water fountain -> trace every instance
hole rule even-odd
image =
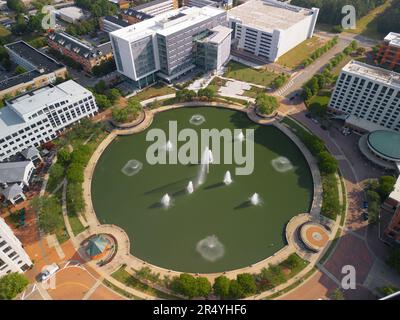
[[[232,180],[230,171],[229,170],[227,171],[226,172],[224,176],[224,179],[223,180],[224,184],[228,186],[229,185],[234,181]]]
[[[197,178],[196,183],[197,187],[198,186],[204,183],[206,179],[206,176],[209,172],[209,166],[212,162],[213,164],[213,158],[212,151],[207,147],[206,147],[203,153],[201,161],[200,167]]]
[[[167,209],[168,208],[169,208],[171,204],[171,199],[167,192],[161,199],[161,201],[160,201],[163,207]]]
[[[194,186],[192,181],[189,181],[188,185],[187,185],[186,189],[188,193],[188,194],[192,194],[194,191]]]
[[[198,126],[204,123],[205,121],[205,117],[199,114],[196,114],[192,116],[189,121],[192,125],[194,125]]]
[[[244,136],[243,131],[240,131],[236,138],[237,138],[238,141],[243,142],[245,139],[245,134]]]
[[[249,200],[252,205],[257,206],[261,205],[261,199],[258,193],[254,193],[249,199]]]
[[[223,256],[225,252],[225,248],[224,246],[215,235],[213,235],[205,238],[199,241],[196,246],[196,249],[204,259],[213,262],[223,257]]]
[[[123,173],[128,176],[132,176],[136,174],[142,169],[143,165],[141,162],[135,159],[132,159],[127,162],[121,170],[122,172]]]
[[[167,152],[171,152],[173,149],[173,145],[171,141],[169,139],[166,144],[165,149]]]
[[[281,173],[287,172],[293,169],[294,168],[293,165],[288,158],[284,157],[280,157],[273,159],[271,162],[271,164],[275,170]]]

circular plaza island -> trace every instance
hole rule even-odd
[[[93,207],[100,223],[116,225],[125,231],[130,241],[130,251],[132,255],[152,265],[177,271],[195,273],[217,273],[242,268],[263,260],[274,254],[286,245],[285,228],[290,219],[302,212],[309,212],[313,198],[313,178],[308,164],[302,152],[290,138],[274,126],[262,126],[250,121],[244,112],[212,107],[188,107],[157,113],[150,127],[139,133],[127,136],[118,136],[103,152],[96,165],[91,182],[91,192]],[[171,122],[176,122],[176,133],[181,133],[183,129],[191,129],[189,135],[198,137],[196,163],[182,163],[181,156],[187,141],[175,140]],[[220,139],[220,160],[217,156],[214,148],[201,148],[201,135],[204,129],[226,130],[231,133],[231,137]],[[242,156],[247,155],[247,163],[235,158],[233,151],[241,147]],[[232,162],[227,164],[224,152],[231,150]],[[160,159],[167,159],[167,163],[152,163],[154,155]],[[238,174],[238,169],[246,166],[250,170],[244,175]],[[158,141],[154,135],[165,132],[166,139]],[[254,140],[254,154],[250,146]],[[154,149],[155,141],[160,144]]]

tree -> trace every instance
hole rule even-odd
[[[51,176],[55,181],[59,181],[64,175],[64,168],[60,163],[56,163],[50,168],[49,173]]]
[[[264,93],[259,93],[256,98],[256,104],[260,113],[265,114],[271,114],[277,109],[279,105],[278,101],[275,97],[267,95]]]
[[[118,100],[121,96],[121,94],[119,90],[115,88],[113,88],[108,91],[107,95],[110,101],[113,103]]]
[[[12,10],[16,12],[17,13],[22,13],[26,12],[26,8],[24,4],[21,0],[7,0],[7,7]]]
[[[187,89],[177,90],[175,97],[178,102],[192,101],[197,95],[195,91]]]
[[[21,74],[26,73],[26,69],[21,66],[18,65],[15,69],[15,71],[17,74]]]
[[[338,169],[338,163],[336,159],[328,152],[327,151],[323,151],[318,154],[318,162],[320,169],[323,173],[328,173],[326,174],[335,173]]]
[[[97,104],[100,109],[106,109],[111,107],[112,105],[111,101],[110,101],[106,95],[100,94],[96,94],[95,92],[94,96]]]
[[[306,135],[304,138],[304,142],[307,147],[311,152],[312,154],[317,155],[323,151],[325,151],[326,150],[324,142],[321,139],[314,135]]]
[[[67,170],[67,178],[69,183],[82,183],[84,179],[84,175],[83,174],[84,168],[82,164],[78,163],[72,163]]]
[[[104,94],[106,92],[107,88],[107,86],[104,80],[101,80],[95,84],[94,88],[96,92],[100,94]]]
[[[198,94],[199,97],[205,97],[209,99],[210,100],[215,97],[216,91],[215,93],[215,89],[208,87],[207,88],[201,89],[199,89]]]
[[[211,291],[211,285],[208,279],[204,277],[198,277],[197,279],[196,277],[197,291],[197,295],[205,298],[209,296]]]
[[[82,184],[80,183],[69,183],[67,186],[67,204],[68,212],[74,214],[76,214],[80,212],[84,209],[85,203],[83,197],[83,193]]]
[[[173,289],[174,290],[179,293],[191,299],[197,296],[198,296],[198,283],[196,279],[196,278],[189,274],[183,273],[178,277],[175,277],[173,280],[171,285]]]
[[[379,187],[376,191],[380,194],[381,198],[382,201],[386,200],[386,199],[393,190],[397,179],[392,176],[381,176],[379,179]]]
[[[244,297],[244,294],[243,289],[237,280],[232,280],[230,281],[229,290],[229,297],[232,299],[239,299]]]
[[[269,283],[271,287],[274,287],[286,281],[286,279],[285,275],[282,270],[282,268],[278,265],[270,265],[268,269],[267,268],[263,268],[260,275],[262,280],[263,279],[268,283]]]
[[[244,295],[250,295],[255,293],[257,289],[254,277],[250,274],[248,273],[245,273],[237,275],[237,281],[240,286],[242,289]]]
[[[55,232],[58,228],[63,227],[64,223],[61,210],[61,206],[58,199],[54,196],[44,196],[40,197],[35,197],[31,202],[32,208],[38,213],[39,217],[39,223],[40,229],[47,233],[51,233]]]
[[[334,290],[331,295],[331,299],[334,300],[345,300],[343,293],[339,288],[338,288]]]
[[[220,276],[215,279],[213,286],[214,293],[223,299],[227,298],[229,297],[230,281],[226,276]]]
[[[71,155],[69,151],[65,148],[61,148],[57,153],[57,163],[58,161],[61,165],[66,166],[68,165],[71,159]]]
[[[19,293],[23,292],[28,285],[29,283],[28,279],[23,275],[18,273],[10,273],[0,278],[0,300],[10,300],[16,297]]]

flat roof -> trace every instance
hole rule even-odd
[[[13,110],[10,107],[6,106],[2,108],[0,108],[0,137],[5,137],[12,133],[16,132],[25,127],[26,122]]]
[[[389,45],[397,47],[400,47],[400,35],[399,33],[391,32],[383,39],[387,42],[389,42]]]
[[[0,82],[0,91],[2,91],[13,87],[22,83],[27,83],[31,81],[41,75],[41,73],[37,70],[33,70],[31,71],[25,72],[25,73],[6,78],[1,81]]]
[[[372,132],[368,135],[368,142],[371,148],[378,153],[387,158],[393,159],[395,161],[400,161],[400,133],[392,131],[379,130]]]
[[[138,11],[145,9],[152,6],[164,3],[168,3],[168,2],[172,3],[172,1],[170,0],[152,0],[154,1],[147,2],[140,5],[134,7],[133,9],[134,9]]]
[[[217,26],[210,30],[214,33],[208,37],[208,41],[212,43],[216,43],[218,44],[220,43],[228,37],[232,33],[232,29],[229,28],[221,25]]]
[[[71,7],[67,7],[59,9],[57,11],[62,14],[66,16],[70,17],[74,19],[80,19],[86,16],[86,14],[84,10],[78,7],[74,6],[69,6]]]
[[[129,23],[121,19],[117,18],[113,16],[106,16],[105,15],[104,20],[109,21],[114,24],[118,25],[122,27],[126,27],[130,25]]]
[[[224,10],[219,9],[212,7],[204,7],[200,8],[194,7],[187,8],[186,6],[182,8],[173,10],[163,13],[152,18],[112,32],[111,35],[118,37],[131,42],[144,37],[155,33],[166,36],[206,20],[225,12]]]
[[[377,82],[381,82],[387,84],[395,86],[400,86],[400,74],[389,70],[378,67],[372,66],[358,61],[352,60],[341,70],[347,72],[352,73],[363,76]]]
[[[24,178],[25,172],[28,166],[32,166],[32,162],[30,161],[22,161],[18,162],[6,162],[0,163],[0,183],[21,182],[22,182]]]
[[[41,109],[45,106],[66,98],[76,96],[81,96],[89,93],[89,91],[71,79],[56,86],[49,85],[17,97],[7,102],[9,106],[22,115],[31,113],[37,110]]]
[[[5,47],[6,48],[23,59],[29,62],[33,65],[38,69],[43,69],[46,73],[53,72],[65,66],[53,59],[39,51],[23,41],[17,41],[17,42],[6,44]]]
[[[313,13],[313,10],[290,5],[279,1],[267,0],[250,0],[228,11],[228,16],[241,20],[243,24],[257,28],[259,28],[271,33],[273,30],[278,29],[284,30],[289,28]]]

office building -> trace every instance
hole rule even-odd
[[[400,131],[400,74],[384,69],[355,61],[350,61],[342,70],[339,76],[330,101],[328,106],[334,113],[346,115],[346,124],[361,132],[369,132],[379,130],[389,130]]]
[[[183,8],[166,12],[150,19],[110,33],[115,58],[118,71],[134,81],[139,89],[154,82],[157,76],[167,81],[171,81],[195,68],[198,64],[209,67],[214,66],[219,67],[226,62],[229,56],[231,36],[226,37],[227,33],[232,32],[227,27],[227,13],[223,10],[208,6],[201,8]],[[200,57],[206,53],[207,63]]]
[[[10,100],[6,101],[6,106],[0,109],[0,161],[5,160],[18,153],[32,146],[37,147],[57,137],[57,134],[69,126],[83,118],[93,116],[98,110],[95,100],[91,92],[70,79],[56,86],[50,85],[27,93]]]
[[[269,61],[274,62],[282,55],[313,36],[315,26],[319,12],[319,8],[306,9],[275,0],[251,0],[229,10],[229,20],[233,33],[234,42],[233,43],[235,49],[251,55],[257,56]]]
[[[378,52],[376,56],[376,60],[377,64],[383,67],[391,70],[400,71],[400,34],[398,33],[390,32],[384,39],[379,48]]]

